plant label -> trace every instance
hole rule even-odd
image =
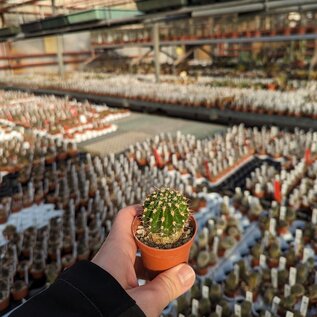
[[[206,228],[203,228],[202,232],[199,236],[199,240],[198,240],[200,248],[204,248],[208,243],[209,232],[208,228],[204,227]]]
[[[209,219],[208,222],[208,227],[210,232],[212,232],[214,228],[215,224],[215,223],[213,219]]]
[[[208,299],[209,295],[209,287],[205,285],[202,287],[202,294],[203,298]]]
[[[302,238],[302,230],[300,229],[296,229],[295,236],[295,242],[300,243]]]
[[[223,310],[222,306],[218,305],[216,305],[216,312],[218,316],[218,317],[222,317],[222,312]]]
[[[197,299],[193,299],[192,302],[191,313],[192,315],[196,315],[198,316],[199,305],[199,301]]]
[[[285,317],[294,317],[294,313],[293,313],[289,311],[288,310]]]
[[[273,288],[277,289],[278,287],[278,270],[276,268],[272,268],[271,271],[271,276],[272,284]]]
[[[251,291],[247,291],[246,294],[246,300],[252,303],[253,301],[253,293]]]
[[[315,208],[314,210],[313,208],[312,218],[312,222],[313,224],[317,224],[317,208]]]
[[[312,256],[311,253],[311,249],[310,249],[306,247],[305,249],[304,247],[303,256],[303,261],[304,263],[308,261],[306,260],[310,259],[308,258]]]
[[[291,289],[290,285],[286,284],[284,286],[284,297],[286,297],[290,295],[290,291]]]
[[[286,207],[285,206],[281,206],[280,211],[279,219],[281,220],[285,220],[286,212]]]
[[[61,265],[61,251],[59,247],[57,250],[56,258],[57,256],[57,264],[60,265]]]
[[[279,260],[279,270],[284,270],[286,266],[286,258],[284,257],[280,257]]]
[[[218,252],[219,242],[219,238],[217,235],[214,239],[213,246],[213,253],[217,254]]]
[[[294,286],[296,282],[297,269],[295,267],[291,267],[290,269],[289,280],[289,284],[292,288],[293,284]]]
[[[275,218],[271,218],[270,221],[269,227],[269,231],[274,237],[276,234],[276,220]]]
[[[276,314],[278,309],[278,307],[280,303],[281,299],[279,297],[275,296],[274,296],[272,304],[272,310],[273,314]]]
[[[302,299],[300,307],[300,311],[301,315],[305,317],[307,313],[309,301],[309,298],[307,296],[303,296]]]
[[[300,250],[300,244],[297,239],[296,241],[295,239],[294,246],[295,254],[298,255]]]
[[[241,306],[239,304],[235,304],[234,307],[234,312],[236,316],[241,317]]]
[[[263,237],[261,245],[262,249],[264,249],[268,246],[269,238],[269,231],[265,231],[264,235],[264,239]]]
[[[25,266],[24,271],[24,280],[27,285],[29,284],[29,267],[27,266]]]
[[[260,262],[259,260],[260,264],[260,267],[265,268],[266,266],[266,256],[263,254],[261,254],[260,257]]]
[[[239,280],[239,276],[240,274],[239,273],[240,269],[238,264],[235,264],[234,267],[234,272],[237,282]]]

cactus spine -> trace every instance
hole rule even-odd
[[[146,198],[143,205],[143,209],[142,222],[146,233],[153,242],[157,244],[168,244],[173,243],[180,239],[184,231],[184,229],[188,221],[190,214],[187,199],[180,193],[173,189],[166,188],[162,188],[155,191]]]

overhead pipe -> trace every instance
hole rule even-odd
[[[268,1],[260,3],[255,3],[247,5],[241,5],[217,8],[208,6],[211,8],[208,10],[200,10],[192,12],[192,17],[211,16],[228,14],[241,13],[260,11],[264,10],[267,12],[279,8],[283,8],[297,6],[301,9],[310,10],[310,6],[305,8],[306,5],[315,5],[317,0],[279,0],[277,1]]]
[[[202,5],[187,7],[185,7],[179,10],[180,11],[200,11],[204,10],[217,9],[231,7],[235,7],[248,4],[263,3],[263,0],[242,0],[238,1],[233,1],[222,3],[215,3],[206,5]]]
[[[265,4],[268,9],[272,9],[282,7],[289,7],[294,5],[301,6],[305,5],[306,4],[316,4],[316,0],[281,0],[277,1],[267,1],[267,3]]]
[[[260,11],[265,9],[265,5],[263,4],[253,4],[249,5],[245,5],[234,7],[230,7],[217,9],[213,9],[205,11],[199,11],[195,12],[195,10],[192,14],[192,17],[211,16],[218,15],[222,15],[236,13],[243,13],[247,12]]]
[[[263,0],[235,0],[237,1],[232,1],[224,3],[216,3],[207,5],[203,5],[187,7],[183,7],[179,9],[173,10],[166,12],[148,13],[144,16],[145,20],[144,22],[148,22],[153,23],[160,21],[162,21],[170,17],[174,18],[178,16],[182,16],[187,17],[187,15],[197,10],[201,11],[214,9],[221,8],[227,8],[227,7],[231,8],[243,5],[252,4],[256,2],[263,2]]]
[[[291,12],[308,11],[312,11],[317,9],[317,4],[309,4],[311,5],[306,5],[294,6],[286,8],[282,8],[270,10],[270,12],[275,14]]]

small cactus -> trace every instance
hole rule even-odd
[[[169,244],[177,242],[184,232],[185,226],[187,225],[190,214],[188,203],[186,198],[180,193],[173,189],[165,188],[161,188],[150,194],[145,200],[143,206],[142,222],[146,233],[153,242],[157,244]]]

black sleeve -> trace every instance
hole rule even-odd
[[[10,314],[10,317],[86,317],[118,317],[145,317],[145,315],[135,302],[112,276],[94,263],[86,261],[82,261],[62,273],[59,279],[46,290],[31,299]]]

